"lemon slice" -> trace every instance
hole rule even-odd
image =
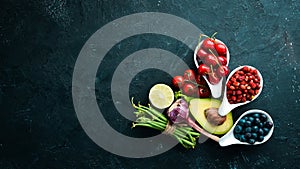
[[[159,109],[164,109],[170,106],[174,100],[174,95],[173,91],[168,85],[162,84],[155,84],[150,90],[149,95],[149,99],[152,105]]]

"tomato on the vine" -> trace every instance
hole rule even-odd
[[[191,81],[195,81],[195,74],[193,70],[189,69],[187,69],[184,73],[184,79],[187,80]]]
[[[190,83],[185,83],[183,87],[183,93],[189,96],[192,96],[197,92],[197,88],[194,84]]]
[[[174,78],[173,76],[172,83],[174,86],[174,87],[178,88],[182,88],[184,84],[184,80],[183,76],[175,76]]]

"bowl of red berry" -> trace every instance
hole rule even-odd
[[[200,40],[194,52],[194,62],[198,70],[198,73],[204,77],[204,78],[207,82],[211,90],[212,96],[212,97],[217,98],[221,97],[223,84],[222,83],[225,78],[229,73],[228,65],[230,59],[230,55],[229,51],[227,47],[222,41],[215,38],[214,37],[215,33],[212,37],[208,37],[204,35],[200,37]],[[203,40],[201,37],[202,37],[205,36]]]
[[[247,65],[243,65],[245,66],[240,66],[233,70],[228,77],[224,93],[223,99],[218,111],[219,115],[223,116],[230,112],[233,109],[239,106],[247,104],[251,102],[257,98],[260,94],[262,90],[263,86],[263,78],[261,74],[255,67]]]

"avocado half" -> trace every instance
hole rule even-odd
[[[219,108],[221,102],[215,99],[208,99],[210,98],[204,99],[200,99],[196,98],[198,99],[193,99],[190,101],[189,108],[190,112],[199,124],[207,131],[214,134],[221,135],[225,134],[226,133],[230,130],[233,125],[232,113],[231,112],[226,115],[226,119],[224,123],[220,125],[217,126],[212,124],[208,122],[205,114],[205,110],[212,107],[217,108]]]

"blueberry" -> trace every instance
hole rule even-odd
[[[240,134],[234,133],[234,137],[237,139],[238,139],[242,136]]]
[[[257,127],[259,126],[253,126],[252,128],[252,132],[257,132],[259,128]]]
[[[258,131],[258,133],[260,136],[264,136],[264,130],[260,128]]]
[[[245,142],[246,140],[245,135],[241,135],[239,139],[240,141]]]
[[[259,118],[261,116],[257,113],[256,113],[252,116],[255,118]]]
[[[253,139],[249,139],[248,142],[250,144],[254,144],[255,142],[255,140]]]
[[[249,117],[248,120],[248,121],[253,122],[254,120],[254,118],[253,117]]]
[[[247,127],[245,130],[246,133],[250,133],[251,131],[251,127]]]
[[[246,117],[243,117],[243,118],[246,122],[248,119],[247,115]]]
[[[250,139],[252,135],[250,134],[252,133],[246,133],[245,136],[246,139]]]
[[[259,136],[257,139],[257,141],[262,142],[264,140],[264,136]]]
[[[269,129],[267,128],[263,128],[264,134],[265,135],[267,135],[269,133]]]
[[[246,121],[245,124],[246,127],[250,127],[251,126],[251,122],[250,121]]]
[[[267,129],[271,129],[273,127],[273,123],[269,121],[264,123],[264,127],[269,128]]]
[[[260,117],[260,120],[263,122],[267,121],[267,116],[264,114],[263,113]]]
[[[255,133],[253,133],[251,134],[253,139],[256,139],[257,138],[257,134]]]
[[[264,125],[261,121],[258,125],[259,128],[263,128]]]
[[[257,126],[260,122],[261,124],[261,122],[259,118],[255,118],[254,123],[255,124],[257,124]]]
[[[246,120],[245,119],[241,119],[238,123],[238,125],[243,126],[245,125]]]
[[[242,127],[239,125],[237,125],[234,129],[234,133],[240,133],[242,131]]]

